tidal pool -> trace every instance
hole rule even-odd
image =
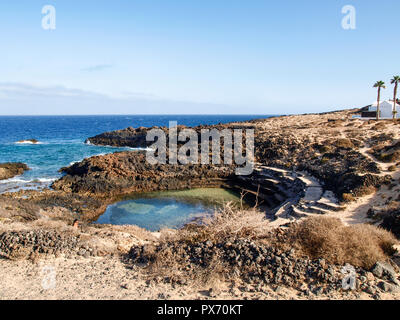
[[[208,216],[212,215],[217,208],[228,202],[240,203],[240,196],[236,193],[227,189],[204,188],[200,189],[195,189],[179,191],[169,191],[145,193],[132,197],[126,199],[109,206],[104,214],[95,222],[101,224],[124,225],[136,225],[151,231],[157,231],[163,228],[179,228],[192,221]]]

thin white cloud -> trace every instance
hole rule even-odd
[[[104,71],[102,70],[113,68],[113,66],[108,64],[98,64],[100,65],[96,65],[87,67],[81,69],[81,71],[87,72],[91,72]]]
[[[153,94],[140,92],[124,91],[122,92],[121,93],[121,97],[126,98],[138,98],[155,99],[159,99],[161,98]]]
[[[50,115],[59,114],[63,115],[72,114],[216,114],[243,113],[243,108],[234,108],[223,105],[208,103],[201,103],[186,101],[175,101],[166,99],[158,98],[152,95],[135,93],[121,97],[114,97],[104,94],[84,90],[67,88],[63,86],[41,87],[28,84],[18,83],[0,83],[0,115],[14,115],[18,114],[41,115]]]
[[[63,86],[41,87],[28,84],[18,83],[0,83],[0,93],[3,97],[10,98],[36,97],[52,97],[56,96],[61,97],[107,97],[101,94],[82,90],[78,89],[73,89],[67,88]]]

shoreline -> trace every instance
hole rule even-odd
[[[165,237],[182,237],[187,230],[173,230],[154,233],[132,226],[91,225],[86,223],[119,198],[133,192],[191,189],[195,187],[225,187],[242,189],[263,201],[263,205],[256,215],[251,212],[243,213],[247,226],[263,234],[267,229],[284,237],[296,226],[319,217],[336,218],[347,226],[369,223],[380,225],[386,216],[384,210],[400,201],[394,197],[399,191],[400,173],[398,167],[392,172],[393,163],[378,161],[375,156],[385,158],[400,137],[395,129],[399,124],[387,121],[379,122],[350,119],[356,109],[328,113],[293,116],[286,116],[235,123],[235,127],[255,127],[256,165],[251,177],[237,178],[233,173],[233,167],[169,166],[150,166],[145,163],[143,153],[126,151],[87,158],[64,169],[65,175],[53,183],[54,190],[28,191],[0,195],[0,231],[6,234],[13,230],[17,232],[49,230],[62,234],[65,238],[58,258],[52,257],[52,249],[45,255],[39,253],[32,261],[46,261],[60,266],[62,274],[72,274],[56,262],[63,258],[66,264],[79,265],[83,260],[93,265],[93,270],[79,271],[93,279],[93,286],[99,285],[96,279],[108,279],[99,274],[98,264],[104,264],[127,276],[132,265],[129,259],[143,258],[147,256],[146,250],[132,256],[133,252],[150,245],[161,251],[164,245],[174,247],[178,242],[164,242]],[[184,297],[209,298],[233,298],[237,297],[315,299],[355,299],[400,298],[395,292],[384,291],[390,287],[383,279],[373,284],[368,280],[365,287],[347,293],[333,288],[321,294],[313,292],[313,286],[305,290],[281,284],[264,284],[258,289],[251,285],[251,289],[238,290],[243,284],[236,283],[231,290],[225,282],[217,293],[201,295],[189,278],[185,284],[172,289],[168,283],[160,282],[171,298],[184,298],[177,293],[184,292]],[[111,287],[98,287],[98,294],[86,287],[81,294],[65,293],[59,287],[53,295],[58,298],[89,297],[99,298],[103,297],[138,298],[131,290],[139,289],[148,298],[160,298],[156,290],[152,293],[147,284],[146,268],[138,268],[133,264],[132,276],[142,278],[137,285],[133,280],[112,289],[112,294],[108,295],[104,292]],[[120,130],[98,136],[95,140],[105,143],[119,144],[142,143],[146,128]],[[5,270],[37,268],[37,262],[30,267],[24,262],[33,253],[29,252],[28,256],[12,261],[0,259],[0,269]],[[65,255],[63,245],[69,243],[71,233],[87,244],[67,246],[71,252]],[[81,230],[75,232],[69,224],[78,217],[82,222]],[[259,250],[268,250],[278,244],[264,244],[257,239]],[[292,262],[295,266],[314,262],[297,258]],[[38,293],[35,288],[37,296],[49,298],[50,291]],[[267,219],[259,220],[263,212],[265,217],[276,218],[271,222]],[[207,251],[207,245],[199,242],[200,249]],[[233,124],[200,127],[227,127]],[[18,213],[7,208],[19,207]],[[8,284],[17,283],[10,277]],[[222,239],[220,245],[225,246],[226,241]],[[284,290],[278,293],[276,285]],[[234,224],[241,220],[230,219]],[[5,298],[8,293],[3,293],[0,298]],[[382,283],[383,289],[379,289],[378,283]],[[288,272],[287,276],[297,278]],[[44,237],[54,237],[45,233]],[[35,281],[30,278],[23,281]]]

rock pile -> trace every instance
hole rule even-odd
[[[197,243],[177,242],[167,242],[154,247],[149,245],[132,247],[129,253],[129,257],[132,263],[138,263],[150,265],[155,261],[158,253],[168,248],[173,255],[179,268],[194,279],[199,271],[194,267],[209,268],[210,273],[215,272],[215,258],[222,265],[225,275],[231,275],[235,278],[239,277],[246,283],[254,286],[267,285],[292,287],[306,294],[324,294],[343,289],[343,279],[349,275],[348,270],[341,266],[329,264],[326,260],[322,259],[313,260],[296,256],[295,250],[284,251],[270,246],[246,239],[233,239],[223,243],[214,243],[210,241],[205,241]],[[354,290],[361,290],[371,294],[376,294],[382,292],[392,292],[400,289],[394,269],[388,264],[379,262],[370,271],[349,266],[354,276]],[[169,270],[171,276],[174,270]]]
[[[18,231],[20,232],[11,231],[0,234],[0,257],[11,259],[29,258],[39,254],[59,256],[61,254],[75,254],[87,257],[93,255],[97,255],[96,251],[80,241],[79,237],[72,235],[65,235],[53,230],[33,230],[31,231]]]
[[[305,282],[311,284],[315,282],[322,283],[326,286],[321,290],[328,290],[337,289],[341,284],[340,270],[335,266],[328,266],[323,259],[313,261],[305,259],[296,258],[293,250],[287,252],[283,252],[275,248],[258,244],[250,240],[244,239],[237,239],[223,243],[219,243],[215,244],[210,241],[192,244],[184,243],[168,243],[164,245],[169,247],[173,253],[186,252],[181,256],[179,256],[179,264],[185,267],[192,265],[196,265],[206,268],[210,265],[214,257],[218,256],[221,262],[228,266],[231,272],[239,271],[242,279],[249,283],[255,283],[264,282],[265,284],[284,285],[293,287],[300,286]],[[154,260],[156,253],[165,248],[161,246],[156,248],[152,251],[145,247],[133,247],[130,252],[129,255],[133,262],[146,263],[150,263]]]

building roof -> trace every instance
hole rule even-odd
[[[386,101],[381,101],[380,104],[380,106],[388,105],[389,104],[392,108],[393,106],[393,100],[384,100]],[[377,107],[377,102],[375,102],[370,106],[373,107]],[[396,105],[396,107],[400,107],[400,106],[397,102]]]

